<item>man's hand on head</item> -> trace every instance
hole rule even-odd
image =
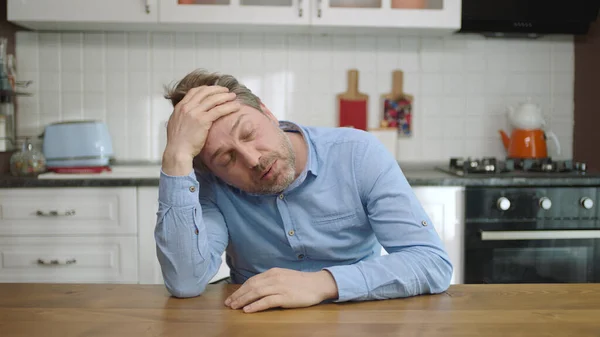
[[[201,86],[188,91],[182,100],[176,105],[167,125],[167,144],[163,156],[162,167],[166,174],[175,175],[186,175],[192,171],[192,159],[199,154],[205,144],[209,130],[214,121],[224,116],[240,110],[240,103],[236,101],[236,94],[221,86]]]
[[[233,309],[242,309],[247,313],[262,311],[267,309],[276,307],[289,308],[308,307],[329,299],[334,299],[338,297],[338,292],[337,285],[334,278],[328,271],[324,270],[317,272],[301,272],[288,269],[274,268],[248,279],[241,287],[226,299],[225,304]]]

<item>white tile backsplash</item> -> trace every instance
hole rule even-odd
[[[189,32],[165,33],[17,32],[17,71],[22,80],[34,80],[29,89],[34,95],[20,99],[19,135],[38,136],[47,123],[70,119],[99,119],[108,123],[117,159],[159,160],[166,141],[166,124],[173,107],[163,98],[164,86],[176,81],[196,67],[233,74],[260,96],[278,118],[316,126],[336,126],[335,95],[346,90],[346,69],[357,67],[359,71],[359,90],[369,95],[369,125],[378,127],[381,94],[391,91],[391,70],[404,70],[404,90],[415,97],[414,136],[398,139],[398,159],[403,162],[426,161],[445,161],[451,156],[505,156],[497,129],[507,129],[506,108],[530,97],[542,106],[552,128],[561,142],[561,159],[572,156],[574,56],[573,42],[569,37],[521,41],[517,40],[489,39],[473,35],[442,38],[389,37],[338,35],[199,33]]]

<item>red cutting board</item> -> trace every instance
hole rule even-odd
[[[400,70],[395,70],[392,74],[392,89],[390,93],[382,95],[383,115],[381,123],[381,127],[390,127],[397,128],[399,136],[411,136],[413,133],[413,111],[414,97],[403,92],[403,72]]]
[[[348,83],[346,92],[337,95],[338,115],[339,120],[338,125],[341,127],[351,127],[363,130],[367,130],[368,118],[368,95],[358,92],[358,70],[354,69],[348,70],[347,79]]]

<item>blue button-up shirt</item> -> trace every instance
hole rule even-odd
[[[338,287],[338,301],[394,298],[445,291],[450,284],[452,265],[433,224],[418,201],[395,159],[377,138],[368,132],[347,128],[325,128],[300,126],[289,122],[280,122],[281,128],[289,132],[301,132],[308,147],[307,165],[294,182],[278,195],[252,195],[230,186],[210,174],[190,172],[188,176],[170,176],[161,171],[159,187],[159,207],[155,232],[157,253],[166,287],[176,297],[198,296],[221,266],[221,256],[225,250],[232,282],[242,283],[251,277],[275,267],[311,272],[326,269],[332,274]],[[390,255],[381,255],[382,245]]]

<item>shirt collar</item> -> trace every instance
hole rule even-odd
[[[305,142],[307,146],[308,150],[307,164],[305,169],[310,172],[316,177],[318,173],[318,159],[315,147],[310,138],[307,130],[298,124],[288,121],[279,121],[279,127],[285,132],[297,132],[301,133]]]

